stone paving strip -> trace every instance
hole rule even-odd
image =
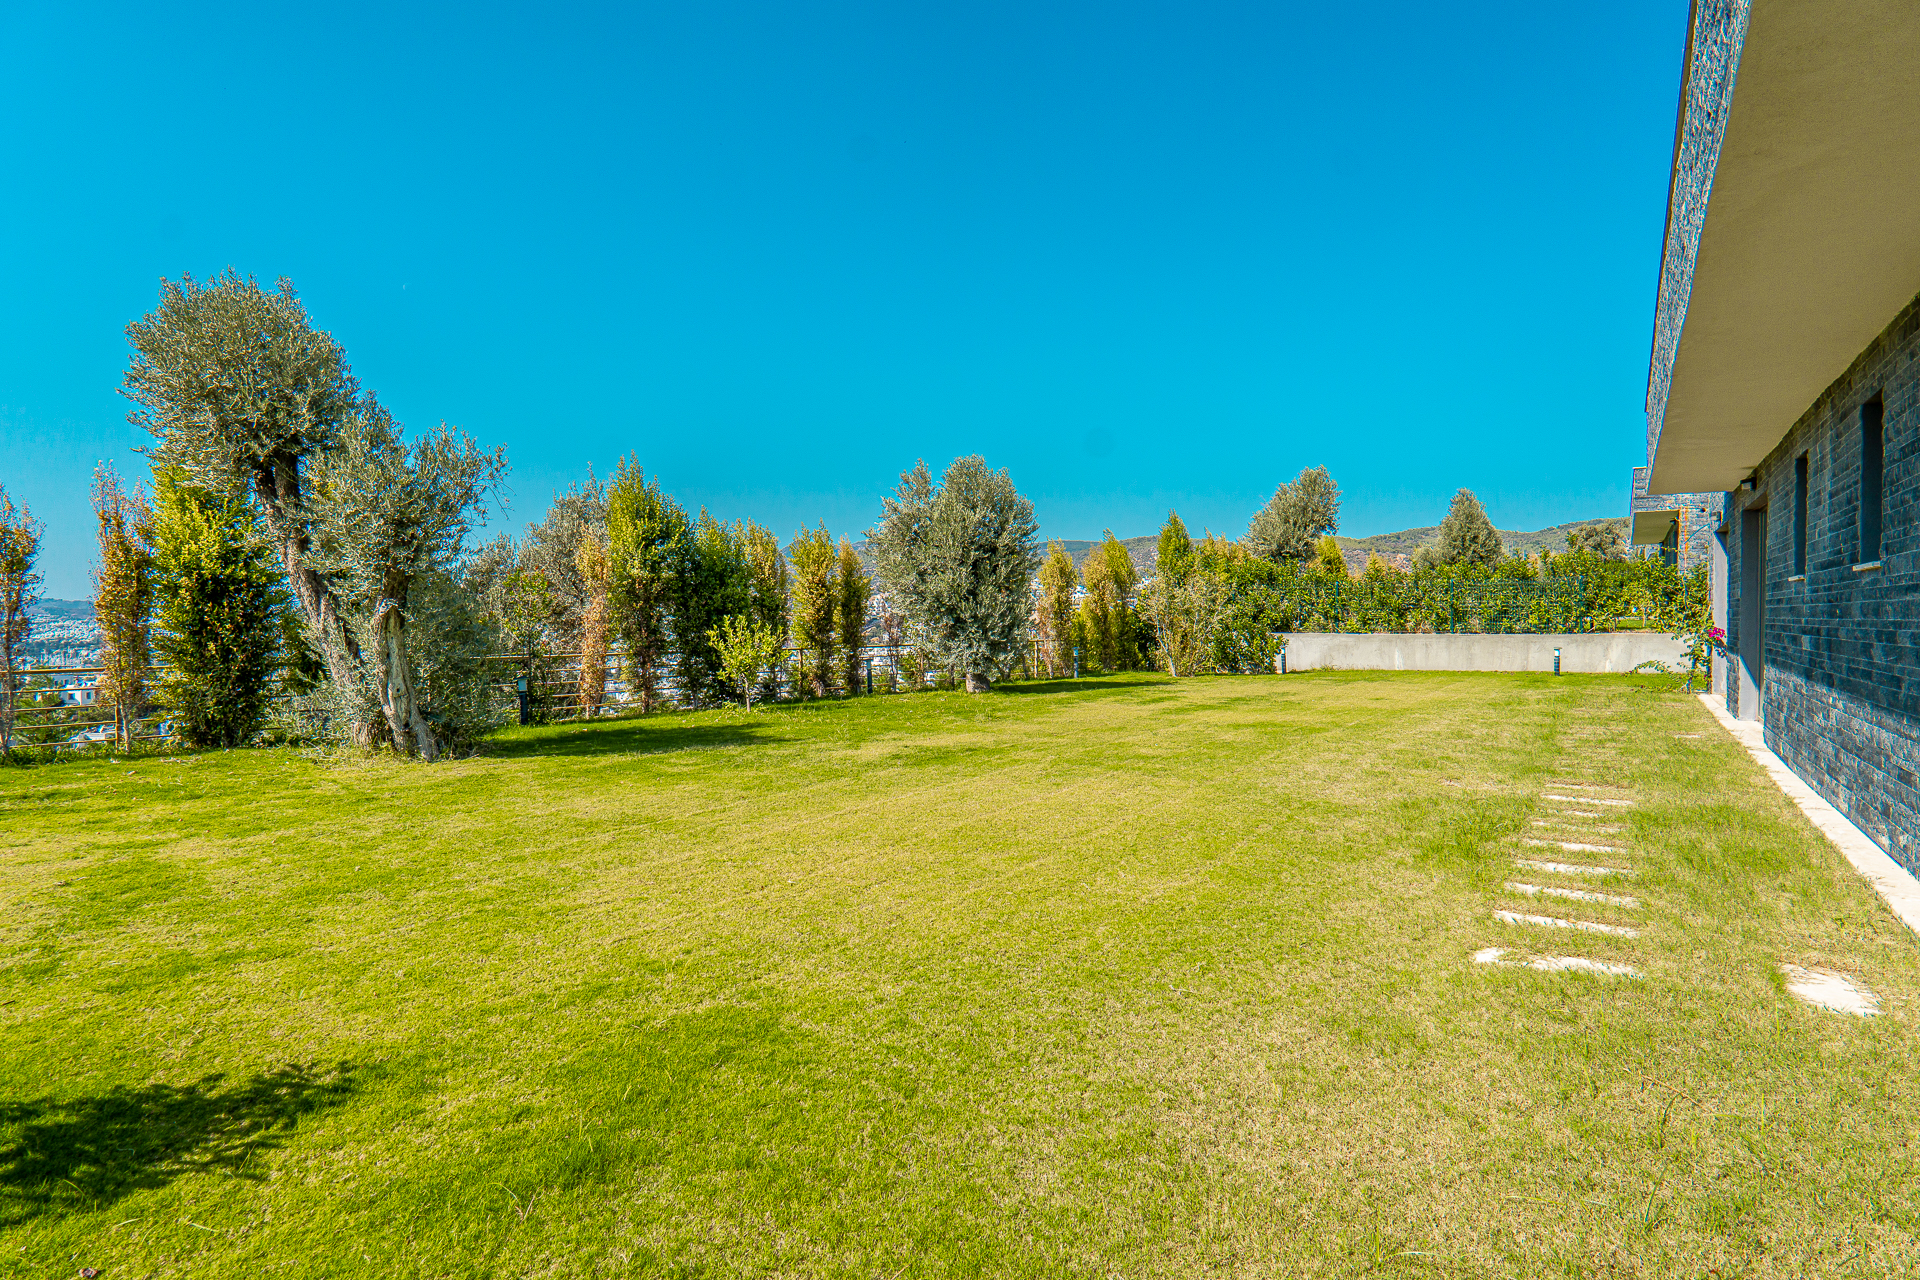
[[[1623,857],[1629,850],[1617,845],[1554,837],[1584,837],[1606,832],[1624,832],[1624,826],[1567,820],[1622,817],[1617,810],[1635,802],[1617,794],[1628,789],[1618,784],[1549,780],[1543,784],[1542,800],[1558,805],[1607,807],[1553,809],[1531,820],[1535,828],[1558,828],[1532,837],[1519,837],[1522,846]],[[1634,966],[1574,956],[1533,956],[1527,959],[1506,959],[1508,948],[1488,947],[1474,954],[1474,962],[1488,966],[1523,967],[1542,972],[1579,972],[1610,977],[1639,977],[1641,972]],[[1506,880],[1504,892],[1532,898],[1549,898],[1636,910],[1643,906],[1638,898],[1569,887]],[[1492,916],[1501,923],[1639,939],[1639,928],[1495,909]],[[1569,877],[1632,877],[1633,868],[1589,865],[1523,858],[1514,860],[1517,867],[1534,872]]]
[[[1527,883],[1509,881],[1504,884],[1506,890],[1528,896],[1545,896],[1604,904],[1634,909],[1641,907],[1640,900],[1629,896],[1611,895],[1587,890],[1550,886],[1539,886]]]
[[[1531,825],[1539,827],[1558,827],[1578,831],[1623,833],[1628,829],[1621,825],[1589,823],[1574,823],[1553,819],[1531,819]]]
[[[1810,970],[1796,965],[1784,964],[1780,968],[1787,981],[1787,991],[1807,1003],[1836,1012],[1849,1013],[1863,1018],[1877,1016],[1881,1013],[1876,996],[1844,975],[1827,971]]]
[[[1592,960],[1580,957],[1554,956],[1540,956],[1524,961],[1503,959],[1509,953],[1506,948],[1490,947],[1475,953],[1473,959],[1477,964],[1522,967],[1544,972],[1585,972],[1603,976],[1638,977],[1640,972],[1632,966]]]
[[[1636,874],[1634,869],[1576,864],[1516,858],[1515,865],[1528,870],[1568,875],[1602,877],[1619,876],[1630,877]]]
[[[1608,925],[1595,922],[1567,920],[1555,917],[1537,916],[1497,909],[1492,913],[1501,923],[1534,925],[1541,927],[1564,929],[1637,939],[1641,933],[1637,930],[1623,926]]]
[[[1534,847],[1557,848],[1564,851],[1581,852],[1622,853],[1627,852],[1624,848],[1617,846],[1569,841],[1523,838],[1520,843]]]

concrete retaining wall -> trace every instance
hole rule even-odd
[[[1319,669],[1352,670],[1489,671],[1552,671],[1555,648],[1561,651],[1561,671],[1567,673],[1623,673],[1650,660],[1684,671],[1687,664],[1686,650],[1673,636],[1650,633],[1536,634],[1476,634],[1339,633],[1306,632],[1288,634],[1284,661],[1289,672]]]

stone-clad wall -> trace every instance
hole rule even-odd
[[[1650,467],[1633,468],[1633,477],[1628,518],[1637,513],[1651,511],[1675,511],[1679,513],[1678,566],[1683,572],[1708,559],[1711,541],[1723,520],[1725,494],[1691,494],[1653,495],[1646,492]]]
[[[1729,646],[1741,648],[1742,523],[1754,508],[1766,507],[1763,727],[1766,741],[1795,771],[1910,869],[1920,871],[1920,543],[1920,299],[1915,299],[1820,398],[1758,467],[1756,491],[1730,494],[1727,525]],[[1860,407],[1877,393],[1883,398],[1884,475],[1881,568],[1859,572]],[[1793,581],[1793,519],[1796,459],[1804,453],[1809,461],[1806,575]],[[1740,715],[1738,681],[1729,681],[1728,708]]]

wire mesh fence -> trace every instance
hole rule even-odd
[[[105,698],[97,683],[106,670],[98,665],[21,668],[14,709],[13,746],[29,748],[78,748],[119,743],[124,723],[129,741],[162,742],[176,736],[172,715],[151,697],[129,708]],[[601,700],[589,707],[583,690],[590,687],[579,653],[494,654],[486,657],[495,708],[503,720],[540,721],[579,719],[641,711],[644,703],[630,677],[626,654],[616,649],[608,654],[603,672]],[[849,690],[845,655],[836,655],[819,681],[806,653],[790,649],[753,690],[755,701],[856,694],[888,694],[954,683],[959,674],[939,668],[909,645],[865,645],[855,662],[853,687]],[[311,698],[275,682],[268,695],[269,719],[282,731],[314,730],[324,715]],[[677,655],[667,654],[648,701],[653,708],[692,708],[715,703],[711,690],[688,691],[678,675]],[[149,690],[161,685],[167,669],[149,667],[146,683]]]
[[[1577,576],[1545,579],[1451,578],[1410,575],[1396,578],[1352,580],[1301,578],[1283,585],[1252,588],[1270,594],[1265,610],[1287,630],[1342,632],[1400,632],[1561,633],[1587,630],[1590,624],[1585,580]]]

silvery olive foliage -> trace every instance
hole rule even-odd
[[[956,458],[937,487],[923,461],[904,474],[894,496],[884,500],[882,520],[868,535],[888,597],[927,638],[938,661],[965,673],[969,692],[986,692],[993,672],[1005,670],[1023,649],[1032,602],[1031,581],[1040,559],[1032,503],[1018,494],[1006,472],[989,470],[981,457]]]
[[[1456,492],[1447,515],[1439,527],[1436,547],[1429,551],[1423,547],[1424,564],[1417,561],[1417,568],[1426,564],[1498,566],[1505,554],[1501,539],[1477,498],[1470,490],[1463,488]]]
[[[357,632],[363,662],[357,695],[377,706],[395,747],[433,760],[449,742],[475,736],[465,724],[443,736],[451,708],[437,705],[417,680],[429,666],[452,663],[450,655],[429,654],[419,640],[430,640],[434,628],[423,625],[430,607],[446,615],[435,624],[443,635],[464,635],[470,628],[456,599],[483,618],[482,602],[468,600],[463,592],[442,590],[441,579],[450,583],[476,508],[505,475],[504,449],[486,454],[465,434],[443,424],[407,443],[383,406],[371,394],[360,399],[343,422],[334,447],[314,458],[305,510],[313,534],[307,562],[322,575]],[[477,641],[482,652],[491,646],[483,636]]]
[[[190,482],[214,494],[242,494],[254,501],[305,619],[307,634],[334,682],[353,683],[361,663],[356,642],[325,582],[306,559],[310,535],[303,505],[308,462],[336,446],[342,425],[358,404],[359,393],[342,349],[329,334],[314,328],[290,281],[281,278],[272,291],[230,270],[204,283],[190,277],[162,282],[160,305],[125,331],[134,351],[121,390],[136,406],[129,418],[157,438],[152,454],[157,469],[178,467]],[[372,724],[357,725],[354,737],[370,740]]]
[[[577,652],[584,646],[582,630],[597,588],[586,579],[577,563],[582,542],[592,540],[603,546],[607,543],[607,499],[605,487],[590,471],[586,481],[556,493],[541,522],[529,525],[519,547],[518,567],[546,578],[551,592],[547,642],[555,652]],[[604,596],[604,581],[597,589]]]
[[[1303,469],[1294,481],[1281,485],[1260,512],[1255,515],[1242,542],[1255,555],[1276,562],[1300,562],[1314,556],[1320,537],[1337,532],[1341,494],[1325,466]]]
[[[283,279],[271,290],[231,270],[210,280],[163,281],[159,306],[126,330],[134,351],[122,390],[137,407],[129,417],[157,437],[153,460],[212,494],[242,497],[253,503],[300,608],[299,641],[323,660],[327,682],[315,693],[327,736],[368,747],[384,743],[428,760],[469,739],[488,717],[478,661],[493,645],[483,613],[453,582],[474,509],[505,472],[504,455],[482,453],[467,436],[443,425],[408,444],[384,408],[354,381],[340,345],[312,324],[291,283]]]

